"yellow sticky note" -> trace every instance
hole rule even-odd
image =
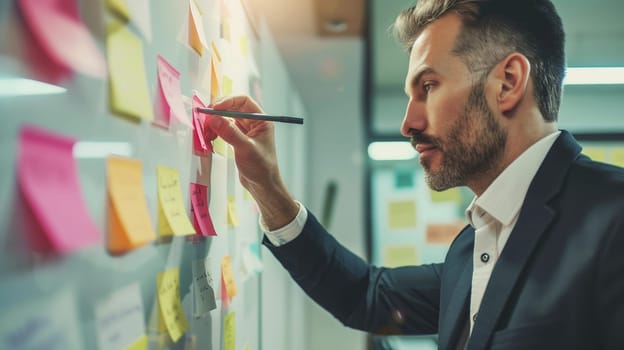
[[[173,342],[175,342],[185,333],[189,326],[181,303],[179,281],[179,272],[178,268],[173,268],[158,274],[157,279],[157,287],[159,308],[168,332]]]
[[[227,218],[228,225],[236,227],[240,225],[239,220],[237,215],[236,204],[235,196],[228,196]]]
[[[230,16],[226,15],[222,17],[221,25],[222,35],[224,39],[231,42],[231,21]]]
[[[215,101],[214,100],[221,96],[220,85],[218,76],[218,72],[216,66],[218,64],[213,54],[213,58],[211,60],[211,93],[211,100]]]
[[[248,41],[247,37],[243,35],[243,36],[240,37],[240,45],[241,53],[243,57],[247,57],[248,51]]]
[[[439,192],[438,191],[430,190],[430,196],[432,202],[449,202],[460,203],[461,199],[461,195],[458,188],[452,188],[447,190]]]
[[[601,147],[584,147],[582,153],[584,154],[590,158],[595,161],[602,162],[606,162],[607,160],[607,153],[605,148]]]
[[[126,346],[126,350],[148,350],[148,339],[146,335],[144,335],[138,339],[133,343],[127,347]]]
[[[410,265],[414,265],[418,264],[417,250],[415,246],[388,246],[384,248],[383,265],[387,267],[394,267]]]
[[[126,0],[106,0],[107,7],[113,12],[122,18],[122,19],[127,20],[130,18],[128,7],[126,3]]]
[[[246,343],[243,348],[243,350],[250,350],[250,346],[249,343]]]
[[[219,51],[216,45],[213,40],[210,45],[211,49],[211,52],[214,58],[216,58],[217,62],[220,63],[221,63],[222,59]]]
[[[142,181],[142,165],[140,161],[121,157],[108,157],[107,162],[107,176],[109,207],[109,233],[107,241],[108,250],[114,253],[123,253],[143,245],[155,239],[155,232],[149,214]]]
[[[235,280],[231,263],[231,258],[232,257],[228,256],[223,257],[221,262],[222,278],[224,284],[226,289],[228,299],[232,299],[233,297],[237,295],[237,288]]]
[[[227,143],[220,137],[218,137],[213,140],[213,150],[218,154],[224,157],[227,157]]]
[[[193,226],[190,221],[184,206],[178,172],[175,169],[163,166],[157,166],[157,173],[158,192],[159,210],[159,222],[158,231],[159,235],[186,235],[196,233]]]
[[[126,116],[139,119],[153,120],[153,113],[144,64],[143,48],[140,39],[123,25],[114,20],[107,28],[107,52],[109,76],[109,96],[111,111]]]
[[[232,312],[225,316],[224,321],[223,327],[224,331],[224,350],[236,350],[235,344],[236,336],[236,323],[235,312]]]
[[[204,49],[207,45],[207,42],[205,36],[201,13],[197,4],[194,0],[189,2],[189,14],[188,18],[189,26],[189,44],[200,56],[203,55]]]
[[[394,229],[411,228],[416,226],[416,204],[414,200],[401,200],[399,201],[393,201],[389,202],[388,207],[388,224],[389,228]]]
[[[228,96],[232,94],[233,88],[233,80],[228,77],[224,75],[222,81],[222,92],[224,96]]]
[[[624,167],[624,148],[620,147],[616,148],[611,149],[611,161],[610,163],[617,166]]]

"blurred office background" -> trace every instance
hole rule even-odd
[[[295,1],[267,0],[266,15],[291,76],[300,93],[310,120],[308,132],[306,184],[308,205],[319,214],[336,187],[329,225],[331,232],[343,243],[375,264],[427,263],[443,259],[450,232],[463,222],[463,211],[472,194],[464,188],[437,196],[425,189],[417,159],[399,132],[407,99],[402,89],[409,59],[392,37],[388,29],[399,12],[415,3],[411,0],[315,0]],[[623,165],[624,119],[621,114],[624,107],[624,73],[621,69],[604,73],[590,73],[586,76],[572,71],[565,87],[559,122],[560,128],[571,130],[584,145],[585,153],[596,159]],[[553,0],[563,20],[566,33],[566,51],[568,68],[624,67],[624,24],[619,18],[624,8],[624,2],[617,0]],[[372,345],[366,334],[347,329],[316,305],[305,299],[307,349],[364,349],[368,346],[387,349],[436,349],[435,337],[389,337]]]

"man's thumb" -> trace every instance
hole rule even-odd
[[[249,142],[247,138],[234,123],[224,118],[219,116],[209,115],[206,119],[206,126],[208,127],[225,141],[230,144],[235,148],[243,144]]]

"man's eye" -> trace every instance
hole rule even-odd
[[[432,88],[433,88],[434,84],[430,82],[428,82],[423,84],[423,90],[425,93],[429,93]]]

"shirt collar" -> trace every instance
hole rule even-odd
[[[472,214],[476,207],[479,207],[489,214],[495,219],[505,226],[509,225],[518,214],[533,178],[537,172],[546,155],[561,132],[557,131],[544,137],[532,145],[511,163],[490,185],[480,197],[475,196],[466,210],[466,216],[471,225],[475,228],[472,218]]]

